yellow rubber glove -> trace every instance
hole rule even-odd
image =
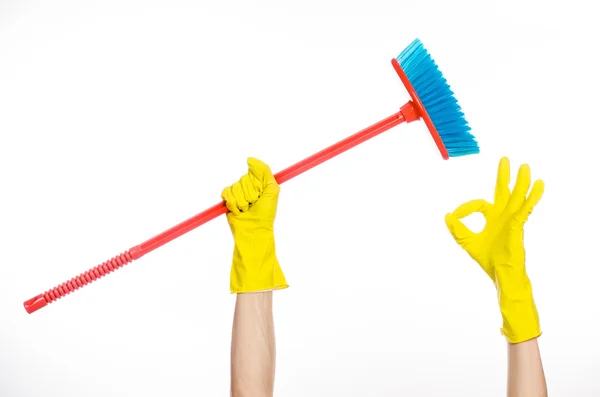
[[[231,293],[242,293],[264,291],[287,288],[288,286],[276,255],[274,233],[274,225],[280,188],[269,168],[266,164],[255,158],[248,158],[248,173],[242,177],[238,182],[224,189],[221,196],[229,210],[227,217],[235,243],[230,278],[230,287]]]
[[[532,287],[525,268],[524,225],[535,206],[542,197],[544,186],[543,181],[537,179],[527,197],[531,182],[530,169],[526,163],[520,167],[513,192],[509,190],[510,174],[510,164],[508,158],[504,157],[499,162],[494,201],[493,205],[484,200],[474,200],[461,205],[451,214],[447,214],[445,219],[448,229],[457,242],[482,268],[495,284],[503,323],[501,332],[510,343],[518,343],[539,337],[541,333],[537,309],[533,298]],[[487,220],[484,229],[479,233],[473,233],[459,220],[476,212],[481,212]]]

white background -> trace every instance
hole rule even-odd
[[[29,316],[21,303],[219,202],[221,189],[246,173],[246,156],[257,156],[277,171],[397,111],[409,99],[389,61],[419,36],[450,82],[482,147],[481,155],[442,161],[423,123],[404,124],[282,185],[276,232],[279,257],[291,288],[274,293],[278,357],[275,396],[504,396],[506,382],[506,343],[499,331],[501,321],[493,286],[485,274],[451,239],[443,215],[466,200],[492,197],[497,163],[503,154],[511,158],[514,177],[519,164],[529,162],[533,176],[546,181],[546,193],[526,227],[528,269],[545,334],[539,339],[551,396],[600,396],[599,308],[598,210],[598,52],[595,4],[584,1],[354,1],[72,1],[0,0],[0,396],[216,396],[229,394],[229,349],[234,297],[228,293],[232,240],[224,216],[214,220],[103,279]]]

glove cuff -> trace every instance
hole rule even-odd
[[[274,238],[272,237],[265,239],[255,239],[252,245],[238,244],[235,245],[230,277],[230,289],[231,293],[243,293],[276,290],[287,288],[288,284],[282,271],[276,254]]]
[[[537,309],[530,289],[529,292],[518,297],[513,297],[503,296],[500,292],[500,308],[503,321],[503,325],[500,331],[505,337],[509,343],[519,343],[539,337],[541,333],[540,323]]]

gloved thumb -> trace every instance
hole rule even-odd
[[[265,163],[258,159],[250,156],[247,160],[248,168],[248,173],[254,177],[259,182],[261,190],[261,195],[272,196],[276,196],[279,192],[279,186],[269,166]]]

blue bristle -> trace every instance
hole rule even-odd
[[[466,120],[453,92],[436,64],[419,39],[415,39],[396,59],[411,83],[439,134],[450,157],[455,157],[479,153],[479,147],[477,141],[471,133],[471,128]]]

